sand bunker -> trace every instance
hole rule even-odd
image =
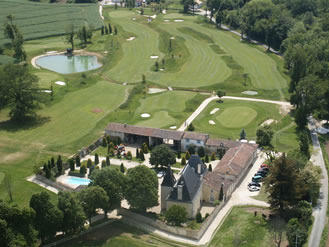
[[[65,82],[61,81],[57,81],[54,83],[61,86],[65,86],[67,84]]]
[[[134,17],[131,19],[134,21],[137,19]]]
[[[176,129],[178,127],[176,126],[171,126],[170,129]]]
[[[155,19],[157,16],[158,15],[149,16],[153,19]]]
[[[164,69],[162,68],[160,68],[160,71],[164,71]]]
[[[174,40],[176,38],[174,37],[170,37],[171,40]]]
[[[168,91],[166,89],[154,88],[149,88],[148,90],[148,94],[152,94],[159,93],[164,91]]]
[[[220,108],[214,108],[210,113],[210,115],[212,115],[216,113],[219,109]]]
[[[261,124],[261,126],[270,125],[274,122],[278,122],[277,121],[273,119],[269,119],[265,121]]]
[[[43,92],[48,93],[52,93],[52,91],[50,90],[42,90]]]
[[[164,22],[170,22],[170,20],[166,19],[165,18]]]
[[[210,125],[215,125],[216,123],[212,120],[210,120],[208,121]]]
[[[245,91],[243,92],[242,93],[242,94],[251,95],[256,95],[259,93],[255,91]]]
[[[185,20],[179,19],[175,19],[174,22],[183,22]]]
[[[150,56],[151,59],[155,59],[159,58],[159,56]]]
[[[127,41],[131,41],[135,39],[135,37],[131,37],[127,39]]]
[[[168,86],[168,90],[171,91],[173,91],[172,87]]]
[[[166,14],[166,10],[162,10],[162,13],[165,14]]]
[[[53,54],[58,52],[56,51],[50,51],[46,52],[46,54]]]
[[[104,54],[108,54],[108,51],[104,51]]]
[[[149,118],[151,115],[147,113],[144,113],[140,115],[142,116],[140,117],[145,118]]]

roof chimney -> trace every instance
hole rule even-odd
[[[201,164],[199,163],[197,167],[197,173],[200,174],[201,174]]]
[[[182,200],[183,198],[183,185],[184,187],[183,183],[177,186],[177,198],[178,200]]]

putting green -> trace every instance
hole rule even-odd
[[[224,127],[229,128],[240,128],[246,126],[251,122],[257,117],[257,111],[251,108],[242,106],[240,107],[232,107],[226,108],[223,112],[219,114],[216,118]]]
[[[175,125],[177,121],[177,120],[170,116],[168,112],[166,111],[158,111],[160,112],[155,112],[151,117],[136,123],[136,125],[138,125],[148,127],[156,127],[163,128],[167,126]],[[142,119],[141,116],[140,119]]]

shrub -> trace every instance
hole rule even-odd
[[[195,129],[195,128],[192,123],[188,126],[188,131],[194,131]]]
[[[87,162],[87,168],[90,168],[92,166],[92,162],[91,159],[88,159]]]
[[[200,148],[199,146],[197,152],[200,157],[204,157],[205,155],[205,151],[204,147],[200,146]]]
[[[166,211],[165,216],[166,221],[170,224],[177,225],[175,226],[179,226],[187,221],[187,213],[186,209],[182,206],[177,205],[173,205]]]
[[[205,163],[209,163],[209,158],[208,154],[206,154],[205,159]]]
[[[128,150],[126,157],[128,160],[132,160],[132,153],[129,151]]]
[[[106,167],[106,161],[104,160],[102,160],[101,165],[102,168]]]
[[[87,171],[87,169],[86,164],[85,166],[84,164],[80,166],[80,174],[81,174],[85,175]]]
[[[102,146],[105,147],[107,146],[107,141],[105,135],[102,140]]]
[[[109,156],[106,156],[106,166],[110,166],[110,160]]]
[[[77,155],[75,159],[76,165],[78,167],[80,167],[81,164],[80,157]]]
[[[190,154],[188,150],[185,154],[185,159],[188,160],[190,159]]]
[[[195,154],[196,149],[195,151],[196,147],[193,145],[189,145],[188,148],[189,155],[190,153],[191,155]]]
[[[146,154],[150,151],[149,150],[147,143],[143,143],[142,148],[143,153]]]
[[[213,165],[209,164],[208,169],[209,172],[212,172],[212,166]]]
[[[202,216],[200,212],[198,212],[196,216],[196,219],[197,223],[202,223],[202,220],[203,222]]]
[[[120,171],[123,173],[125,173],[125,169],[123,163],[121,163],[120,167]]]
[[[75,170],[75,166],[74,161],[73,159],[69,159],[69,162],[70,170],[73,171]]]
[[[216,160],[216,156],[214,152],[211,154],[211,161],[212,161]]]
[[[181,159],[181,153],[179,151],[177,154],[177,158],[180,159]]]
[[[181,165],[184,166],[186,165],[186,160],[184,156],[181,160]]]

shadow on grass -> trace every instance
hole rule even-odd
[[[41,126],[46,123],[50,121],[50,117],[42,117],[38,116],[34,118],[26,118],[25,120],[19,121],[7,120],[0,122],[0,130],[6,130],[4,131],[14,132],[22,130],[26,130],[36,128]]]
[[[126,225],[119,221],[115,221],[107,225],[96,229],[82,236],[75,239],[59,245],[57,246],[66,247],[75,247],[94,246],[92,247],[102,246],[108,241],[113,238],[118,237],[123,234],[127,233],[131,234],[131,237],[134,238],[139,239],[141,235],[145,233],[141,231],[127,225]]]

